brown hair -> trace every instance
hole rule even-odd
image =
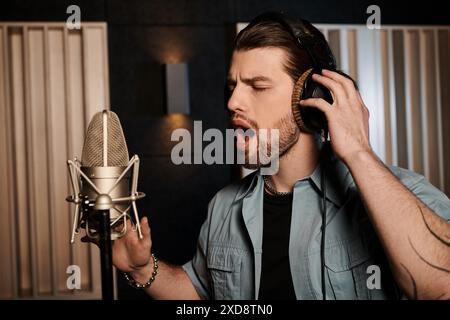
[[[272,21],[262,21],[248,26],[240,31],[235,41],[234,48],[235,51],[243,50],[244,51],[258,48],[273,47],[284,49],[287,57],[283,67],[295,83],[302,73],[313,66],[313,63],[305,50],[301,49],[294,38],[280,23]]]

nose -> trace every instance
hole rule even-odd
[[[233,91],[229,94],[229,98],[227,104],[227,106],[228,110],[232,113],[236,113],[237,111],[241,111],[241,113],[245,109],[241,100],[241,98],[237,87],[235,87]]]

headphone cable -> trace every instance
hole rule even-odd
[[[324,128],[324,134],[325,140],[322,147],[321,164],[321,178],[322,200],[322,214],[321,237],[321,273],[322,295],[322,300],[326,300],[325,262],[325,252],[326,218],[327,208],[326,201],[326,185],[325,181],[326,177],[326,165],[328,158],[328,150],[329,146],[328,135],[328,130]]]

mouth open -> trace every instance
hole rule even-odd
[[[250,139],[251,138],[255,136],[255,131],[248,122],[242,119],[238,118],[237,119],[233,119],[232,124],[235,130],[237,130],[236,134],[237,142],[237,148],[242,151],[243,151],[248,148],[248,146]]]

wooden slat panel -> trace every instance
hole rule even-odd
[[[0,235],[1,253],[3,257],[8,257],[8,259],[4,259],[0,266],[0,299],[12,298],[14,294],[13,283],[11,276],[13,273],[13,265],[10,261],[14,259],[13,245],[12,241],[13,237],[11,225],[14,225],[12,219],[12,205],[10,202],[10,196],[11,188],[9,179],[10,161],[9,144],[10,146],[10,137],[9,133],[10,121],[7,98],[7,81],[6,48],[6,27],[0,27],[0,178],[0,206]]]
[[[445,190],[444,183],[444,175],[446,168],[444,167],[443,154],[444,154],[443,147],[443,135],[442,120],[441,122],[442,116],[441,96],[440,69],[441,67],[439,49],[440,44],[439,39],[439,31],[436,27],[433,31],[434,37],[434,50],[435,68],[434,72],[436,88],[436,116],[437,118],[436,122],[438,134],[438,152],[439,174],[439,183],[438,187],[442,190]]]
[[[397,142],[396,146],[397,150],[397,165],[404,168],[408,167],[407,141],[406,134],[405,89],[405,75],[404,54],[403,31],[399,30],[393,30],[392,34],[393,50],[394,79],[395,93],[396,120],[397,138]]]
[[[424,175],[422,149],[422,124],[420,118],[421,111],[420,80],[421,76],[420,71],[420,58],[419,35],[418,31],[414,30],[408,30],[405,34],[405,58],[406,102],[407,130],[408,162],[408,168]]]
[[[423,130],[422,134],[424,162],[424,171],[426,176],[432,184],[439,186],[439,153],[438,138],[439,134],[438,127],[436,84],[436,78],[435,74],[436,68],[434,37],[434,32],[431,30],[421,31],[420,43],[421,67],[421,95],[422,101],[421,115]]]
[[[82,37],[81,31],[76,30],[66,31],[67,43],[66,60],[67,58],[67,103],[68,107],[67,111],[68,117],[68,151],[67,158],[71,159],[76,156],[81,159],[83,140],[79,138],[85,136],[86,126],[84,104],[83,80]],[[73,264],[79,265],[81,272],[81,285],[83,289],[90,289],[91,278],[90,261],[90,253],[89,246],[76,240],[73,246]],[[73,218],[71,210],[71,224]]]
[[[357,77],[358,73],[357,60],[357,48],[356,31],[354,30],[348,30],[347,36],[348,44],[348,72],[350,76],[354,79],[358,81]]]
[[[70,253],[71,248],[67,245],[70,241],[70,222],[68,213],[69,211],[69,206],[64,197],[69,193],[67,180],[61,178],[67,176],[67,168],[66,164],[67,158],[66,106],[65,103],[66,99],[64,65],[65,67],[64,54],[64,33],[62,28],[48,28],[48,80],[49,78],[48,87],[49,97],[48,101],[49,139],[50,150],[49,157],[49,162],[52,168],[50,176],[51,181],[50,188],[52,207],[55,228],[54,233],[54,239],[55,253],[58,258],[55,272],[57,275],[57,288],[60,293],[68,290],[66,283],[67,278],[66,269],[71,264]]]
[[[29,139],[32,139],[28,143],[31,156],[28,161],[30,164],[31,171],[30,200],[31,207],[29,212],[31,216],[32,223],[31,227],[35,226],[35,230],[36,240],[36,249],[35,253],[37,260],[38,284],[38,290],[39,294],[50,294],[52,290],[51,270],[50,265],[51,257],[50,232],[49,223],[50,219],[49,194],[48,190],[49,178],[47,135],[46,102],[45,89],[46,84],[44,54],[44,32],[43,28],[32,28],[28,30],[28,50],[27,54],[29,59],[28,65],[29,71],[29,99],[27,108],[28,118],[31,122],[27,126],[30,130]]]
[[[450,37],[449,39],[450,33],[446,30],[439,30],[438,34],[439,38],[439,49],[440,75],[441,101],[441,122],[443,141],[443,161],[445,169],[444,180],[444,189],[448,196],[450,196],[450,169],[447,167],[450,162],[450,128],[449,124],[450,114],[450,90],[448,89],[450,82]]]
[[[13,117],[14,177],[16,187],[14,191],[15,197],[17,220],[16,226],[18,238],[18,253],[19,285],[18,291],[20,296],[30,295],[32,287],[30,236],[29,228],[30,224],[28,213],[28,201],[27,158],[26,141],[25,112],[25,97],[23,59],[23,37],[22,28],[15,27],[10,29],[9,40],[9,44],[10,48],[9,57],[11,72],[11,104],[13,112]]]
[[[340,69],[342,64],[341,63],[341,53],[340,32],[342,31],[336,30],[329,30],[328,35],[329,39],[328,39],[330,47],[335,57],[338,68]]]
[[[0,297],[68,297],[67,295],[91,298],[100,296],[100,266],[98,249],[93,246],[82,244],[78,240],[74,246],[69,244],[70,226],[69,205],[64,201],[68,191],[66,160],[76,155],[80,156],[87,122],[96,111],[108,107],[109,96],[106,48],[106,24],[86,23],[88,39],[83,40],[83,31],[67,31],[61,23],[44,24],[40,23],[16,24],[0,24],[0,73],[3,77],[0,82],[0,161],[0,174],[6,178],[0,182],[1,210],[12,214],[0,216],[0,240],[2,252],[10,256],[9,263],[2,263],[0,271]],[[66,269],[71,263],[80,266],[82,273],[82,290],[68,292],[66,285],[67,276]],[[86,81],[94,88],[86,95]],[[83,55],[90,56],[84,60]],[[14,238],[18,241],[16,248]],[[10,71],[5,70],[5,64]]]

